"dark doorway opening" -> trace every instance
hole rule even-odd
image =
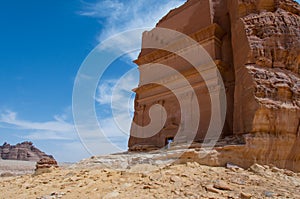
[[[167,137],[165,141],[165,145],[167,149],[170,148],[172,142],[173,144],[174,140],[174,137]]]

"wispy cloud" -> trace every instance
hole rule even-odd
[[[138,76],[137,69],[132,69],[131,71],[119,79],[109,79],[104,81],[99,85],[97,91],[96,98],[95,100],[101,105],[111,105],[113,102],[113,108],[118,109],[124,109],[124,106],[128,107],[129,99],[134,93],[132,89],[137,87],[138,83]],[[129,107],[131,107],[131,103]]]
[[[99,135],[99,130],[91,128],[86,130],[83,135],[86,145],[94,151],[99,151],[98,148],[103,151],[103,147],[99,147],[100,142],[104,146],[108,145],[107,138],[122,149],[126,149],[132,120],[134,105],[132,89],[138,86],[138,74],[137,70],[126,74],[118,79],[107,79],[100,83],[95,99],[99,108],[100,112],[98,112],[99,124],[105,136]],[[83,9],[79,14],[83,16],[92,17],[98,19],[101,26],[101,32],[97,38],[99,42],[124,31],[140,28],[146,30],[154,27],[159,20],[172,9],[179,6],[185,2],[185,0],[163,0],[159,1],[155,0],[129,0],[125,1],[117,0],[97,0],[96,3],[83,3]],[[113,38],[110,43],[113,47],[117,46],[120,50],[133,49],[128,46],[141,46],[142,34],[138,31],[129,38],[119,35]],[[131,59],[135,59],[138,53],[134,53],[129,55]],[[105,46],[105,48],[110,48],[110,46]],[[113,115],[110,112],[112,111]]]
[[[129,0],[125,1],[117,0],[99,0],[95,3],[83,3],[83,11],[79,12],[80,15],[98,18],[101,24],[104,27],[99,39],[100,40],[107,38],[107,37],[126,30],[130,29],[146,27],[154,27],[157,22],[161,18],[170,11],[170,10],[183,4],[187,0],[159,0],[161,1],[153,0]]]
[[[29,132],[29,134],[21,136],[20,137],[24,139],[31,140],[74,140],[75,131],[71,132],[65,132],[47,131],[35,131],[33,132]]]
[[[79,13],[84,16],[89,16],[101,18],[105,18],[109,17],[110,18],[118,18],[125,5],[117,0],[102,0],[95,3],[89,3],[83,2],[84,6],[85,6],[85,10],[80,12]]]
[[[80,15],[85,16],[96,18],[98,19],[102,27],[102,31],[98,36],[98,41],[100,42],[108,38],[121,32],[135,29],[140,28],[147,30],[154,28],[156,23],[165,15],[172,9],[179,6],[183,4],[187,0],[159,0],[161,1],[153,0],[128,0],[124,1],[118,0],[99,0],[95,3],[83,3],[83,10],[79,12]],[[126,38],[126,39],[119,37],[115,38],[115,42],[117,46],[121,49],[125,46],[132,45],[136,46],[140,46],[141,40],[141,34],[134,36],[134,38]],[[135,60],[137,53],[129,55]]]
[[[146,30],[154,28],[157,22],[172,9],[183,4],[187,0],[163,0],[159,1],[155,0],[129,0],[125,1],[117,0],[97,0],[96,3],[83,3],[83,10],[79,14],[83,16],[93,17],[98,19],[102,27],[102,31],[98,36],[98,41],[101,42],[109,37],[116,35],[124,31],[133,30],[139,28]],[[101,111],[104,116],[100,116],[99,122],[104,132],[109,134],[111,136],[119,136],[128,137],[132,120],[134,106],[132,89],[138,86],[138,72],[129,74],[120,79],[109,79],[101,83],[97,91],[96,101],[100,107]],[[141,46],[142,34],[138,31],[128,37],[124,37],[124,35],[119,35],[111,39],[109,44],[115,48],[116,46],[123,51],[128,52],[124,49],[133,49],[128,46]],[[134,53],[130,53],[129,55],[131,59],[136,59],[138,52]],[[112,116],[104,113],[107,109],[111,110],[115,114]],[[106,49],[111,47],[109,46],[105,46]]]
[[[80,140],[73,123],[71,122],[70,113],[65,113],[53,116],[53,120],[42,122],[36,122],[19,118],[18,113],[10,110],[5,111],[0,113],[0,128],[5,129],[17,130],[19,132],[17,137],[28,140],[36,141],[35,143],[46,141],[49,143],[59,146],[59,149],[49,146],[46,152],[53,155],[60,161],[77,161],[83,158],[86,158],[92,155],[100,155],[113,153],[126,150],[127,148],[127,135],[124,135],[114,123],[113,117],[107,117],[100,122],[103,124],[102,129],[105,135],[99,135],[99,129],[89,129],[82,135],[85,139]],[[113,148],[113,143],[115,144]]]
[[[97,89],[97,95],[95,100],[100,104],[102,105],[106,105],[111,103],[112,99],[112,93],[114,86],[117,82],[117,79],[109,79],[100,84]]]
[[[56,139],[74,139],[75,135],[75,131],[74,127],[72,123],[66,121],[67,117],[67,114],[57,115],[54,116],[53,120],[49,121],[41,122],[36,122],[20,119],[18,117],[18,113],[8,110],[1,113],[0,116],[0,125],[4,128],[12,129],[27,130],[23,137],[29,139],[33,140]]]
[[[104,81],[103,83],[99,85],[96,100],[101,107],[105,107],[111,110],[113,114],[106,117],[100,117],[99,122],[102,128],[103,132],[107,134],[108,137],[123,137],[125,143],[129,135],[130,128],[134,109],[134,94],[132,89],[138,86],[138,73],[136,68],[127,73],[119,79],[112,79]]]

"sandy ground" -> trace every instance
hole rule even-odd
[[[168,166],[164,168],[155,168],[151,165],[142,164],[123,171],[112,170],[108,169],[84,168],[72,168],[54,169],[51,173],[47,173],[39,175],[28,175],[13,177],[4,177],[0,178],[0,198],[88,198],[300,198],[300,174],[274,167],[255,165],[247,170],[236,168],[210,167],[200,165],[197,163],[193,162],[184,164]]]
[[[33,174],[35,169],[36,163],[37,162],[29,161],[24,161],[8,160],[4,160],[0,159],[0,177],[3,176],[12,176],[28,174]],[[59,166],[62,168],[66,168],[73,164],[71,163],[67,163],[61,162],[63,163],[59,163]]]
[[[0,175],[10,175],[8,174],[15,175],[31,174],[33,173],[35,168],[36,162],[24,161],[6,160],[0,160]]]

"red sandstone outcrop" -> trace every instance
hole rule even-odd
[[[226,92],[227,104],[227,111],[222,136],[237,135],[244,138],[246,144],[237,146],[233,145],[215,148],[218,152],[216,156],[220,165],[230,161],[245,167],[257,162],[263,164],[273,164],[279,167],[300,171],[300,63],[300,7],[297,2],[290,0],[213,0],[189,0],[182,6],[171,11],[158,22],[157,27],[175,30],[188,35],[204,47],[216,64],[222,76]],[[151,106],[158,103],[165,108],[168,115],[166,122],[162,130],[155,135],[147,138],[139,138],[131,135],[129,142],[129,150],[145,148],[160,148],[166,145],[168,139],[174,138],[180,124],[184,126],[184,121],[179,120],[183,113],[188,118],[192,118],[192,109],[181,113],[176,97],[163,87],[156,85],[143,85],[135,90],[136,94],[134,122],[142,127],[150,123],[149,112]],[[203,79],[195,74],[188,63],[176,55],[159,50],[151,49],[143,49],[135,62],[139,65],[141,76],[140,82],[143,82],[148,70],[143,64],[158,63],[167,65],[182,73],[193,87],[199,104],[201,118],[198,131],[193,142],[201,142],[206,135],[212,113],[209,95],[208,87],[217,87],[216,82],[204,84]],[[155,35],[155,29],[143,34],[143,45],[148,42],[154,42],[171,45],[179,41],[163,41],[159,35]],[[180,81],[177,77],[170,75],[163,76],[160,74],[152,79],[159,78],[168,81]],[[187,100],[192,99],[191,95],[187,94]],[[213,70],[208,72],[213,74]]]
[[[290,1],[237,1],[229,6],[232,22],[232,32],[233,38],[238,38],[232,40],[234,55],[234,62],[236,78],[235,102],[234,129],[234,133],[254,133],[264,132],[278,135],[281,134],[290,134],[297,135],[299,130],[300,112],[300,76],[299,78],[300,70],[299,66],[300,62],[300,20],[299,15],[300,7],[296,2]]]
[[[47,154],[41,151],[34,146],[32,142],[24,142],[14,145],[12,145],[5,143],[1,146],[0,145],[0,150],[1,158],[5,160],[13,160],[32,161],[38,161],[43,158],[47,158],[48,157],[53,159],[53,156]]]
[[[44,158],[43,158],[39,160],[36,164],[35,174],[49,173],[54,168],[58,168],[58,165],[55,159],[48,157]]]
[[[252,162],[261,162],[267,164],[274,164],[282,168],[287,168],[299,171],[300,167],[299,129],[300,123],[300,108],[299,104],[300,100],[300,39],[300,8],[299,4],[293,1],[287,0],[267,1],[265,0],[255,1],[240,0],[228,5],[231,16],[232,34],[232,41],[236,79],[234,115],[234,134],[240,134],[251,133],[245,136],[246,146],[237,148],[229,147],[225,150],[225,156],[231,156],[235,157],[235,162],[242,158],[241,164],[249,166]]]
[[[215,2],[211,5],[210,1],[189,0],[182,6],[171,11],[156,25],[160,28],[166,28],[178,31],[191,37],[205,49],[220,71],[223,78],[226,91],[227,101],[227,108],[226,119],[223,131],[223,136],[232,134],[233,130],[234,83],[235,79],[232,54],[230,18],[226,9],[226,1],[220,1]],[[150,124],[149,111],[154,104],[160,104],[166,109],[167,115],[167,120],[160,132],[153,136],[145,139],[131,136],[129,142],[129,149],[134,149],[138,145],[152,145],[157,148],[162,148],[167,144],[167,140],[174,138],[176,142],[191,142],[190,135],[181,136],[176,141],[175,137],[180,125],[183,126],[183,131],[190,132],[189,127],[186,123],[196,117],[194,111],[195,107],[191,107],[182,113],[180,111],[179,99],[169,90],[159,85],[144,85],[135,89],[136,94],[134,122],[142,127]],[[151,70],[151,64],[148,68],[145,64],[154,63],[158,63],[169,66],[179,72],[187,80],[194,90],[194,93],[187,92],[182,94],[184,100],[189,104],[195,97],[199,103],[200,114],[202,118],[198,124],[198,130],[193,141],[198,142],[203,142],[209,127],[210,119],[214,113],[211,108],[212,102],[210,95],[220,96],[219,80],[216,78],[212,78],[205,82],[202,76],[195,70],[193,66],[181,57],[173,53],[167,53],[161,50],[147,49],[143,49],[135,63],[139,64],[140,76],[140,84],[144,81],[144,76],[149,76],[149,70]],[[143,34],[143,47],[148,43],[159,43],[177,46],[182,45],[184,49],[191,49],[189,45],[177,40],[163,41],[171,38],[163,37],[152,30]],[[174,89],[178,90],[183,89],[181,78],[177,75],[166,73],[159,71],[159,75],[153,76],[153,81],[159,77],[162,81],[169,82],[177,82],[178,86]],[[211,68],[205,72],[212,76],[216,76],[216,68]],[[203,65],[200,56],[197,65],[198,66]],[[182,114],[185,121],[181,121]],[[139,132],[140,135],[146,132]],[[135,131],[132,127],[131,131]]]

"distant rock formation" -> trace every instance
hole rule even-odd
[[[26,142],[19,143],[15,145],[11,145],[5,142],[1,147],[0,145],[0,154],[2,159],[7,160],[13,160],[32,161],[38,161],[43,158],[49,158],[54,159],[53,156],[47,154],[41,151],[34,146],[33,147],[33,143],[31,142],[26,141]]]

